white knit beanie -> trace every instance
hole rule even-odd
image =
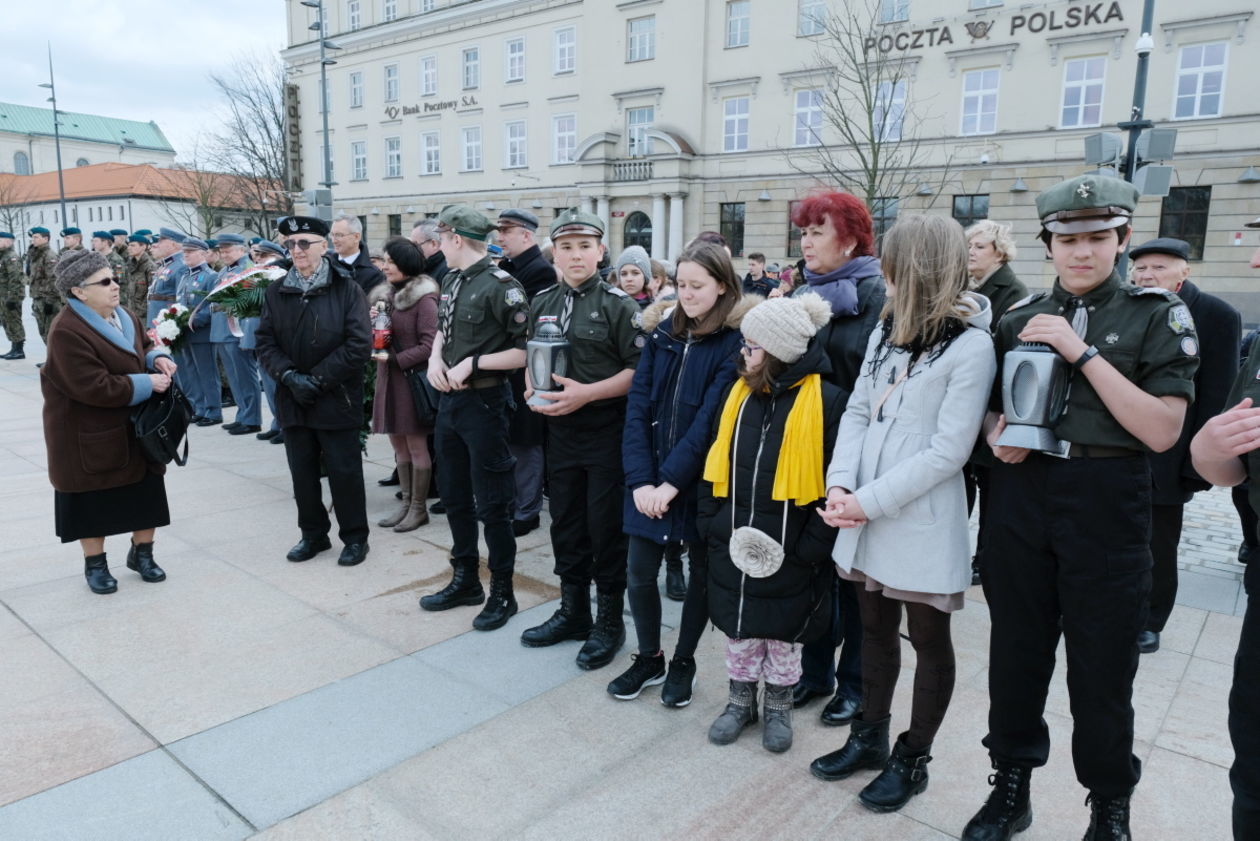
[[[614,270],[618,279],[622,268],[627,265],[635,265],[642,272],[645,286],[651,280],[651,262],[648,253],[641,246],[633,245],[626,248],[617,259],[614,266]]]
[[[831,318],[831,309],[828,303],[815,293],[806,293],[795,297],[771,298],[755,306],[744,315],[740,327],[742,333],[749,342],[760,346],[770,355],[788,364],[798,361],[804,354],[811,339]]]

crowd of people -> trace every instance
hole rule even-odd
[[[961,834],[972,841],[1007,839],[1031,825],[1031,772],[1047,763],[1051,741],[1043,713],[1059,640],[1065,640],[1076,777],[1089,794],[1088,839],[1129,839],[1129,800],[1142,771],[1133,749],[1132,687],[1141,652],[1154,652],[1173,601],[1182,506],[1197,489],[1246,482],[1260,444],[1256,354],[1238,375],[1239,313],[1191,284],[1187,243],[1166,237],[1129,248],[1137,190],[1121,180],[1087,174],[1039,194],[1040,243],[1057,272],[1052,290],[1030,294],[1009,266],[1017,250],[1008,225],[985,220],[965,230],[947,216],[904,215],[876,245],[870,211],[853,195],[818,191],[794,206],[803,259],[781,268],[752,253],[742,279],[720,234],[704,232],[668,265],[632,245],[614,258],[604,246],[604,221],[577,208],[558,213],[542,243],[534,214],[511,208],[494,220],[459,204],[369,251],[358,218],[285,217],[274,241],[223,234],[215,244],[177,232],[96,232],[91,251],[71,243],[54,262],[45,229],[34,229],[27,259],[39,330],[49,349],[41,375],[57,535],[82,544],[88,585],[98,594],[116,591],[103,546],[108,535],[131,534],[127,565],[149,583],[166,578],[154,557],[155,529],[170,523],[161,465],[146,463],[128,426],[135,407],[178,384],[204,427],[222,423],[220,365],[238,412],[228,431],[284,443],[301,537],[286,557],[301,563],[333,548],[321,480],[328,478],[344,567],[362,563],[370,552],[360,428],[389,438],[400,505],[376,524],[399,533],[432,526],[430,511],[445,513],[451,539],[449,582],[419,600],[426,612],[477,606],[472,628],[492,632],[518,612],[513,582],[518,538],[537,528],[545,496],[560,599],[552,617],[520,635],[526,648],[578,641],[577,666],[593,670],[614,664],[626,642],[627,601],[636,649],[606,691],[626,702],[657,685],[665,707],[688,706],[698,677],[697,646],[708,622],[724,633],[729,698],[708,729],[712,744],[729,745],[760,720],[763,748],[781,754],[793,745],[793,711],[824,697],[823,724],[849,727],[846,741],[808,766],[823,781],[872,774],[857,798],[872,811],[896,811],[927,788],[933,744],[949,710],[956,672],[949,622],[973,582],[983,586],[991,617],[988,749],[992,791]],[[1246,680],[1237,680],[1231,702],[1236,838],[1260,832],[1260,700]],[[280,267],[256,319],[237,325],[204,298],[257,263]],[[903,615],[916,657],[909,720],[892,730],[892,702],[901,666]],[[145,328],[172,301],[193,311],[180,350],[172,355]],[[1013,395],[1019,367],[1034,356],[1054,357],[1059,390]],[[684,603],[671,657],[662,648],[659,576],[665,562],[667,596]],[[1260,657],[1257,617],[1247,611],[1237,669]],[[1030,398],[1058,394],[1061,410],[1029,418]],[[981,524],[974,558],[967,525],[975,507]],[[488,548],[489,592],[479,573],[480,539]],[[261,431],[261,398],[270,404],[273,428]],[[1027,447],[1033,425],[1053,443]],[[1127,279],[1116,268],[1125,251],[1134,263]]]

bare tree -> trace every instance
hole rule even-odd
[[[28,223],[26,207],[31,203],[34,189],[30,186],[31,176],[21,176],[5,173],[0,175],[0,228],[12,232],[18,232],[24,229]]]
[[[200,143],[195,143],[189,158],[169,169],[154,168],[154,192],[158,194],[158,203],[162,214],[175,228],[203,239],[211,236],[223,225],[219,221],[227,211],[239,208],[245,201],[238,183],[241,179],[205,168],[204,153]]]

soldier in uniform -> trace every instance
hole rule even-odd
[[[4,331],[11,344],[10,350],[0,358],[8,360],[19,360],[25,358],[23,347],[25,338],[24,328],[22,322],[22,308],[25,295],[25,282],[17,255],[14,248],[15,238],[11,232],[0,231],[0,305],[2,309]]]
[[[141,320],[146,329],[150,325],[146,322],[149,284],[156,267],[148,252],[149,246],[149,239],[142,235],[132,235],[127,238],[124,269],[125,275],[124,290],[129,302],[128,309]]]
[[[151,324],[161,310],[176,300],[179,281],[187,269],[183,262],[180,245],[186,237],[182,233],[168,228],[159,228],[158,240],[151,245],[151,255],[156,261],[148,291],[145,324]],[[177,371],[177,382],[181,389],[185,389],[185,378],[179,376]]]
[[[199,426],[212,426],[222,423],[221,391],[210,331],[212,314],[210,305],[198,306],[216,285],[217,275],[208,265],[209,250],[203,240],[187,236],[180,245],[187,270],[180,280],[177,292],[178,303],[195,311],[188,323],[189,332],[177,363],[180,369],[191,369],[191,374],[186,381],[190,388],[186,390],[195,410],[195,423]]]
[[[228,325],[228,314],[214,307],[211,323],[211,341],[228,380],[228,385],[238,409],[235,421],[223,427],[231,436],[261,432],[261,388],[257,363],[253,353],[242,348],[242,338],[233,334]],[[246,252],[244,236],[227,232],[218,239],[220,250],[227,264],[219,276],[220,282],[230,276],[244,272],[253,266]]]
[[[126,283],[126,268],[124,259],[115,252],[112,234],[108,231],[98,230],[93,233],[91,241],[92,249],[106,258],[108,264],[120,289],[120,303],[124,308],[131,309],[131,302],[128,287]]]
[[[1036,198],[1042,238],[1058,274],[1052,289],[1014,303],[999,322],[994,339],[999,361],[1022,342],[1046,344],[1072,365],[1068,408],[1053,431],[1067,446],[1064,458],[996,444],[1005,427],[999,385],[983,428],[998,463],[992,469],[986,541],[982,551],[983,586],[991,612],[989,733],[984,740],[995,769],[992,794],[962,832],[969,841],[1007,839],[1031,823],[1029,784],[1032,769],[1046,764],[1051,744],[1043,713],[1060,635],[1065,638],[1069,693],[1074,722],[1072,753],[1078,781],[1089,790],[1091,817],[1085,839],[1129,839],[1129,798],[1140,776],[1140,762],[1133,752],[1132,685],[1138,663],[1137,637],[1145,624],[1152,565],[1150,550],[1151,480],[1146,453],[1164,451],[1175,445],[1194,392],[1193,377],[1198,364],[1198,340],[1186,306],[1173,294],[1161,288],[1143,289],[1121,281],[1114,264],[1127,245],[1138,189],[1118,179],[1087,174],[1056,185]]]
[[[125,229],[117,228],[109,231],[113,241],[113,250],[119,257],[125,260],[128,255],[128,233]]]
[[[86,250],[82,243],[82,231],[77,227],[66,227],[61,230],[60,235],[62,239],[62,248],[58,255],[73,250]]]
[[[514,460],[508,448],[508,424],[513,405],[507,373],[523,365],[529,314],[525,291],[511,275],[493,266],[486,252],[486,241],[495,224],[468,205],[450,205],[439,214],[440,245],[451,270],[443,280],[438,313],[439,325],[428,367],[428,380],[442,394],[435,431],[440,491],[452,535],[452,580],[443,590],[420,599],[421,608],[432,611],[487,602],[472,624],[477,631],[501,628],[517,610],[512,581],[517,546],[512,526]],[[478,523],[483,525],[492,582],[487,600],[479,579]]]
[[[49,327],[53,319],[62,309],[63,299],[56,289],[53,271],[57,255],[51,250],[49,229],[42,227],[34,227],[29,230],[30,244],[26,257],[26,273],[30,281],[30,293],[32,300],[33,311],[41,340],[45,341]]]

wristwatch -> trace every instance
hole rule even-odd
[[[1092,359],[1097,356],[1099,352],[1096,346],[1090,345],[1072,365],[1074,370],[1079,370]]]

